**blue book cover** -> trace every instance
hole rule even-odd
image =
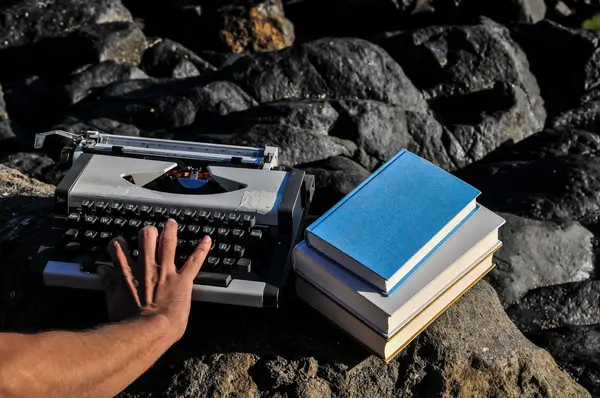
[[[465,182],[426,160],[408,151],[403,149],[310,226],[305,233],[308,244],[379,289],[384,293],[388,293],[443,242],[475,209],[479,191]]]

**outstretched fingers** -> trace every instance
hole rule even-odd
[[[200,270],[210,250],[212,242],[210,237],[207,235],[202,239],[201,243],[197,246],[192,254],[188,258],[186,262],[180,271],[180,275],[184,276],[186,279],[193,280],[196,276]]]
[[[160,267],[160,276],[159,274],[160,281],[165,281],[168,275],[176,273],[175,260],[175,256],[177,245],[177,224],[175,220],[169,219],[166,224],[164,229],[161,234],[159,239],[158,260]]]
[[[139,307],[141,304],[137,291],[135,278],[134,277],[132,271],[133,260],[126,253],[123,248],[127,249],[126,242],[121,238],[117,238],[110,242],[108,250],[114,264],[116,265],[117,269],[123,276],[122,280],[127,288],[130,292],[134,300]]]
[[[141,275],[135,277],[142,283],[141,290],[141,296],[147,306],[153,302],[155,285],[158,279],[158,276],[156,260],[156,251],[158,235],[158,232],[156,228],[152,226],[142,228],[138,234],[139,248],[139,255],[137,267],[137,272]]]

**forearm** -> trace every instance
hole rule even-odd
[[[94,330],[82,332],[49,332],[33,335],[11,334],[0,335],[0,396],[95,397],[112,397],[132,382],[151,366],[170,346],[175,340],[170,331],[166,319],[162,317],[149,316],[118,324],[111,324]]]

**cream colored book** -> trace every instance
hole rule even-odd
[[[338,327],[355,339],[375,354],[389,362],[417,336],[493,268],[492,255],[489,255],[442,293],[401,328],[391,336],[386,338],[363,322],[357,317],[345,309],[321,291],[302,278],[296,278],[296,291],[299,297],[323,315]]]

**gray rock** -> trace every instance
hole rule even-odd
[[[6,109],[6,104],[4,100],[4,94],[0,85],[0,141],[10,139],[15,137],[11,127],[8,115]]]
[[[506,220],[506,224],[500,229],[500,239],[503,243],[503,247],[495,254],[496,268],[491,271],[487,278],[496,289],[504,306],[507,307],[515,303],[531,290],[541,287],[586,280],[594,274],[594,249],[593,234],[576,222],[561,225],[545,221],[539,221],[520,217],[506,213],[498,213]]]
[[[156,77],[163,77],[182,78],[203,75],[216,70],[215,67],[182,45],[169,39],[157,39],[144,53],[141,64],[141,68],[151,76]]]
[[[330,134],[351,140],[357,144],[361,151],[357,159],[361,165],[370,170],[374,169],[388,160],[400,150],[405,148],[448,170],[456,168],[455,157],[451,156],[451,148],[446,147],[445,133],[442,127],[429,112],[415,112],[399,106],[389,105],[378,101],[366,100],[340,100],[331,102],[341,116]]]
[[[140,130],[135,126],[109,119],[105,118],[91,119],[84,122],[78,120],[70,117],[53,127],[67,131],[72,133],[79,134],[85,131],[91,130],[95,130],[111,134],[130,136],[140,136]]]
[[[431,107],[436,117],[447,129],[444,135],[444,146],[453,164],[452,169],[462,167],[481,158],[502,144],[508,141],[516,142],[542,129],[544,125],[546,116],[536,79],[530,71],[528,61],[524,53],[511,38],[508,29],[484,17],[476,26],[436,26],[397,34],[383,41],[382,45],[402,67],[407,75],[431,102]]]
[[[599,60],[600,42],[600,32],[588,30],[567,28],[551,21],[546,20],[534,25],[525,24],[516,26],[512,29],[513,35],[526,53],[532,70],[540,85],[548,114],[554,116],[565,110],[578,106],[579,99],[588,91],[600,86]]]
[[[207,82],[198,78],[190,78],[175,81],[139,80],[116,83],[98,92],[98,100],[81,102],[73,114],[77,118],[83,121],[100,118],[106,118],[133,125],[139,128],[153,130],[189,126],[204,119],[227,114],[244,110],[256,105],[255,101],[234,84],[224,81],[215,81]]]
[[[261,103],[285,99],[370,99],[400,106],[407,110],[422,111],[426,110],[426,104],[421,95],[404,73],[402,69],[385,51],[373,44],[359,39],[332,39],[318,40],[298,45],[283,51],[242,56],[231,66],[223,68],[220,72],[225,79],[236,83]]]
[[[131,21],[131,14],[123,5],[120,0],[91,0],[87,1],[75,0],[57,0],[43,3],[36,0],[17,0],[6,3],[0,7],[0,14],[2,14],[2,23],[0,23],[0,49],[28,44],[49,38],[64,37],[83,26],[97,24],[114,22]]]
[[[473,26],[435,26],[399,34],[384,41],[382,45],[394,59],[398,61],[408,76],[419,89],[423,90],[428,98],[436,98],[442,96],[452,96],[492,89],[496,84],[501,83],[518,87],[524,92],[531,112],[537,124],[537,129],[542,129],[546,116],[536,78],[529,70],[529,62],[524,52],[512,39],[507,28],[483,17],[478,24]],[[461,112],[467,113],[468,109]]]
[[[566,326],[582,326],[596,324],[600,324],[600,309],[598,305],[600,301],[600,281],[594,280],[556,285],[537,289],[530,291],[516,304],[507,309],[508,315],[523,333],[534,332]]]
[[[320,161],[297,166],[308,173],[314,175],[316,180],[316,190],[311,207],[311,212],[317,214],[325,212],[350,192],[370,175],[370,172],[355,162],[345,157],[337,156]]]
[[[70,81],[65,87],[65,89],[72,105],[77,103],[91,93],[93,89],[100,88],[113,83],[134,79],[145,79],[149,77],[140,69],[131,65],[121,64],[114,61],[105,61],[95,65],[89,65],[75,72]]]
[[[554,118],[548,123],[548,127],[556,129],[577,129],[595,132],[600,132],[600,102],[594,99],[593,101],[587,102],[578,107],[564,111]]]
[[[233,307],[224,312],[222,307],[205,304],[193,307],[186,335],[175,345],[145,374],[124,392],[120,397],[137,397],[159,394],[169,397],[313,395],[374,396],[436,396],[440,395],[513,396],[585,397],[590,395],[558,368],[548,353],[529,342],[508,319],[493,289],[486,282],[480,282],[460,299],[389,364],[369,355],[356,343],[297,300],[286,301],[280,310],[272,312]],[[0,228],[0,251],[9,267],[2,267],[3,282],[0,292],[3,327],[15,331],[26,330],[88,327],[105,319],[105,304],[99,294],[92,300],[85,291],[74,290],[61,293],[51,288],[24,292],[16,274],[39,240],[51,205],[52,187],[28,179],[19,173],[0,166],[0,193],[2,222]],[[26,201],[25,195],[36,195],[35,201]],[[206,319],[213,320],[209,328]]]
[[[481,190],[482,194],[479,198],[482,204],[494,209],[540,220],[552,220],[558,222],[575,220],[592,229],[598,222],[600,215],[600,165],[597,161],[600,139],[596,134],[575,130],[545,130],[513,145],[507,145],[493,152],[481,161],[459,170],[455,173]]]
[[[82,50],[90,53],[89,57],[92,62],[114,61],[118,63],[130,65],[138,65],[147,46],[147,40],[144,34],[136,24],[129,22],[112,22],[86,26],[74,33],[71,38]]]
[[[65,174],[66,170],[59,169],[54,160],[44,153],[33,153],[19,152],[0,158],[0,163],[8,167],[16,170],[28,177],[33,178],[42,182],[49,184],[57,185]]]
[[[595,397],[600,396],[600,324],[590,326],[566,327],[527,335],[535,344],[548,350],[553,356],[561,367],[567,371],[570,375],[589,391],[591,395]]]
[[[341,155],[351,157],[356,150],[356,145],[350,141],[341,139],[327,135],[315,133],[304,129],[277,124],[273,125],[256,125],[251,127],[245,132],[225,140],[238,145],[250,146],[273,145],[279,147],[280,164],[287,166],[293,167],[300,164],[317,161],[328,157]]]
[[[438,120],[445,127],[440,146],[444,148],[452,165],[446,169],[452,170],[462,167],[481,159],[489,153],[507,142],[518,142],[542,128],[540,121],[533,112],[526,94],[520,88],[504,83],[500,83],[491,88],[467,94],[447,97],[439,97],[433,100],[431,107]]]
[[[473,0],[405,0],[401,1],[389,0],[370,1],[366,0],[331,0],[325,3],[318,0],[287,0],[285,6],[287,16],[294,24],[298,37],[321,37],[325,36],[344,37],[367,37],[382,31],[407,30],[435,24],[450,25],[471,20],[477,16],[484,15],[500,23],[523,22],[534,23],[544,19],[546,8],[545,0],[499,0],[484,2]]]

